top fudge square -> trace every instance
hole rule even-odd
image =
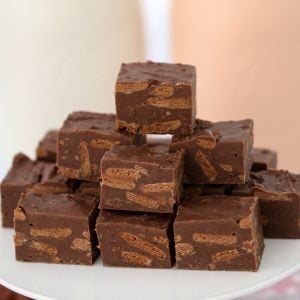
[[[122,64],[117,80],[115,88],[116,108],[116,123],[118,129],[125,129],[131,133],[154,134],[173,134],[188,135],[192,133],[195,125],[196,107],[196,69],[193,65],[160,63],[147,62],[145,63],[134,63]]]
[[[170,147],[170,152],[174,152],[184,148],[186,152],[185,159],[185,165],[184,169],[186,183],[193,184],[240,184],[245,183],[249,176],[249,172],[252,165],[252,159],[251,152],[253,144],[253,121],[249,119],[234,121],[218,122],[214,123],[197,119],[194,133],[190,136],[182,136],[174,135]]]
[[[57,164],[59,168],[59,172],[66,177],[96,182],[100,180],[100,161],[105,152],[110,149],[113,144],[133,144],[142,142],[142,137],[116,131],[115,126],[115,115],[111,114],[105,114],[85,112],[74,112],[68,116],[59,132],[58,141],[58,145]]]

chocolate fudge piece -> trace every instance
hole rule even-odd
[[[183,205],[179,207],[174,224],[174,234],[176,254],[176,262],[177,268],[186,269],[255,271],[258,269],[262,256],[264,245],[261,225],[259,221],[259,210],[258,199],[254,197],[212,196],[194,196],[183,201]]]
[[[74,188],[74,181],[62,176],[57,173],[57,168],[54,163],[52,163],[41,161],[32,161],[25,154],[20,153],[15,156],[11,168],[1,184],[1,193],[2,223],[4,227],[13,227],[13,213],[15,208],[16,208],[21,195],[27,191],[33,191],[41,193],[65,193],[72,192]]]
[[[16,233],[15,240],[16,259],[19,261],[34,262],[77,264],[83,264],[88,265],[92,264],[98,255],[97,244],[97,238],[95,232],[95,224],[98,213],[97,207],[98,203],[97,197],[80,194],[42,194],[30,192],[22,195],[14,214],[15,226]]]
[[[180,199],[180,194],[183,170],[183,151],[179,151],[175,153],[168,153],[154,152],[147,145],[139,146],[126,146],[114,145],[111,149],[105,153],[101,162],[101,170],[102,180],[101,185],[100,208],[105,209],[135,211],[167,213],[172,213],[176,204]]]
[[[36,155],[38,160],[41,160],[56,163],[57,151],[57,149],[58,131],[54,130],[52,130],[46,133],[46,134],[40,142],[36,150]]]
[[[118,132],[115,129],[115,116],[112,114],[104,114],[85,112],[74,112],[68,116],[59,132],[58,140],[58,150],[57,163],[60,173],[67,177],[83,180],[99,182],[100,172],[100,161],[105,152],[110,149],[113,144],[134,144],[143,143],[144,137]]]
[[[113,211],[101,211],[100,215],[97,221],[96,229],[100,245],[103,264],[107,266],[134,267],[161,268],[172,268],[174,254],[172,242],[172,222],[173,216],[166,214],[159,215],[151,214],[144,214]]]
[[[269,169],[276,169],[277,167],[277,152],[274,151],[269,149],[263,148],[253,148],[252,152],[253,158],[253,164],[251,170],[252,172],[256,172]]]
[[[192,65],[145,62],[147,63],[134,63],[122,64],[116,83],[115,89],[116,109],[116,120],[117,128],[126,130],[131,133],[152,134],[176,134],[187,135],[192,133],[195,125],[196,107],[196,68]]]
[[[79,185],[76,190],[77,193],[81,193],[91,195],[98,197],[100,197],[100,183],[91,182],[83,181],[79,183]]]
[[[13,212],[17,205],[20,198],[21,193],[25,192],[31,188],[40,181],[43,176],[44,166],[45,163],[41,162],[37,162],[33,161],[23,154],[19,153],[14,157],[12,165],[6,176],[3,180],[1,184],[1,199],[2,223],[3,227],[13,227]]]
[[[268,238],[300,238],[300,208],[300,175],[294,175],[286,171],[280,170],[268,170],[251,174],[251,180],[244,185],[237,185],[234,189],[232,193],[234,195],[246,196],[253,195],[259,198],[261,213],[261,220],[263,227],[264,236]]]
[[[173,136],[170,146],[170,153],[182,149],[186,150],[184,171],[186,178],[186,182],[190,184],[233,184],[244,183],[249,175],[249,171],[252,165],[252,157],[250,153],[252,149],[253,141],[253,121],[248,119],[239,121],[231,121],[214,123],[197,119],[194,133],[190,136]]]

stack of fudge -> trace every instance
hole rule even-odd
[[[267,149],[253,148],[253,121],[249,119],[236,121],[213,122],[196,119],[196,68],[190,65],[146,62],[122,64],[115,86],[116,115],[81,111],[71,113],[64,122],[60,130],[48,132],[38,145],[34,162],[23,154],[16,154],[11,168],[1,185],[2,206],[2,223],[4,227],[14,227],[16,259],[20,261],[35,262],[82,264],[93,264],[100,252],[104,266],[166,268],[192,269],[209,270],[234,270],[255,271],[259,268],[264,247],[264,238],[300,238],[300,176],[276,169],[277,153]],[[151,142],[148,134],[173,135],[170,142]]]

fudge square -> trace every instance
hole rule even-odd
[[[115,145],[105,153],[101,162],[101,172],[102,180],[101,185],[100,208],[105,209],[135,211],[165,213],[173,213],[174,207],[180,200],[180,194],[183,172],[183,151],[179,151],[175,153],[165,153],[152,151],[150,146],[145,145],[141,146]]]
[[[273,150],[264,148],[253,148],[252,154],[253,156],[253,164],[251,170],[252,172],[256,172],[269,169],[276,169],[277,167],[277,152]]]
[[[100,245],[102,261],[104,265],[108,266],[131,267],[162,268],[171,268],[174,261],[174,252],[172,248],[172,224],[173,216],[166,214],[156,215],[158,214],[147,214],[113,211],[101,211],[97,220],[96,229]]]
[[[36,151],[36,156],[38,160],[41,160],[56,163],[57,151],[57,150],[58,130],[52,130],[46,133],[46,134],[39,143],[37,148]]]
[[[244,183],[248,177],[252,162],[251,152],[253,143],[253,121],[248,119],[247,120],[220,122],[214,123],[197,119],[194,133],[190,136],[173,136],[170,146],[170,153],[182,149],[186,150],[184,171],[185,175],[185,182],[191,184],[233,184]]]
[[[116,109],[116,120],[117,128],[126,130],[131,133],[152,134],[176,134],[187,135],[192,133],[194,128],[196,112],[196,68],[190,65],[147,62],[145,63],[134,63],[122,64],[116,83],[115,89]]]
[[[261,225],[259,221],[259,210],[258,199],[254,197],[212,196],[193,196],[184,200],[183,204],[178,210],[174,225],[174,230],[177,268],[186,269],[192,269],[256,271],[258,269],[262,256],[264,245]]]
[[[30,193],[23,194],[14,215],[15,227],[15,245],[16,257],[17,261],[35,262],[77,264],[81,264],[88,265],[92,264],[98,255],[97,244],[97,238],[95,232],[95,224],[98,212],[97,206],[98,202],[97,198],[89,195],[75,194],[41,194],[28,192]]]
[[[251,179],[246,185],[237,185],[232,192],[233,195],[248,196],[253,195],[258,197],[261,211],[261,221],[263,225],[263,232],[265,237],[270,238],[300,238],[300,175],[295,175],[283,170],[268,170],[251,174]]]
[[[46,184],[50,180],[57,174],[55,164],[45,162],[33,161],[24,154],[20,153],[14,157],[12,165],[6,176],[3,180],[1,184],[1,197],[2,225],[5,227],[13,227],[13,213],[15,208],[16,208],[22,192],[23,193],[33,188],[37,184],[42,183]],[[68,187],[61,182],[60,189],[65,189]]]
[[[143,138],[138,136],[115,131],[115,116],[112,114],[104,114],[85,112],[74,112],[68,116],[59,132],[58,141],[58,147],[57,164],[59,168],[59,172],[66,177],[98,182],[100,175],[100,161],[104,153],[111,148],[112,144],[133,144],[142,142]]]

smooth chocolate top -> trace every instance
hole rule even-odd
[[[12,166],[11,168],[4,179],[3,178],[2,184],[17,185],[26,185],[35,183],[39,182],[43,168],[44,163],[40,162],[35,162],[33,161],[25,155],[21,153],[19,153],[14,157]]]
[[[172,218],[172,215],[166,214],[158,214],[131,212],[102,210],[98,218],[97,223],[106,224],[127,224],[151,228],[159,228],[163,229],[167,227]]]
[[[252,151],[253,155],[253,159],[254,163],[265,163],[267,164],[272,160],[274,159],[272,158],[278,154],[274,151],[270,149],[265,148],[261,148],[255,147]]]
[[[118,159],[125,160],[131,162],[136,162],[153,163],[158,165],[163,168],[172,168],[177,166],[183,155],[183,151],[179,151],[174,153],[167,153],[156,151],[150,147],[146,145],[139,146],[131,145],[113,145],[111,149],[105,153],[103,159],[107,158],[114,159]]]
[[[196,74],[196,69],[194,66],[185,64],[156,63],[155,62],[147,61],[149,62],[141,63],[142,62],[122,64],[117,80],[118,84],[119,83],[144,82],[149,81],[153,84],[169,83],[172,84],[186,83],[191,84],[193,79]]]
[[[98,113],[94,113],[82,111],[77,111],[79,112],[74,112],[70,114],[64,122],[63,126],[60,130],[66,131],[89,130],[94,130],[98,131],[102,133],[111,134],[118,134],[115,128],[115,115],[113,114]]]
[[[201,137],[218,141],[224,141],[239,140],[245,138],[253,133],[253,121],[250,119],[241,120],[237,121],[231,121],[217,122],[215,123],[208,121],[197,119],[196,122],[196,126],[194,132],[191,136],[178,136],[180,135],[173,136],[172,142],[178,142],[183,141],[191,139],[189,138]]]
[[[92,213],[94,209],[97,205],[97,198],[93,196],[80,194],[43,194],[33,193],[29,192],[21,196],[21,198],[18,206],[23,209],[25,214],[41,214],[55,216],[63,216],[83,218],[88,217]]]
[[[195,195],[195,196],[184,199],[182,206],[179,207],[177,214],[176,221],[183,221],[204,220],[226,220],[230,219],[235,220],[239,220],[249,215],[249,212],[256,203],[258,201],[256,197],[249,197],[227,196],[203,196]]]
[[[48,131],[41,141],[39,143],[38,147],[42,147],[53,153],[55,153],[57,152],[57,148],[58,132],[57,130],[52,130]]]

